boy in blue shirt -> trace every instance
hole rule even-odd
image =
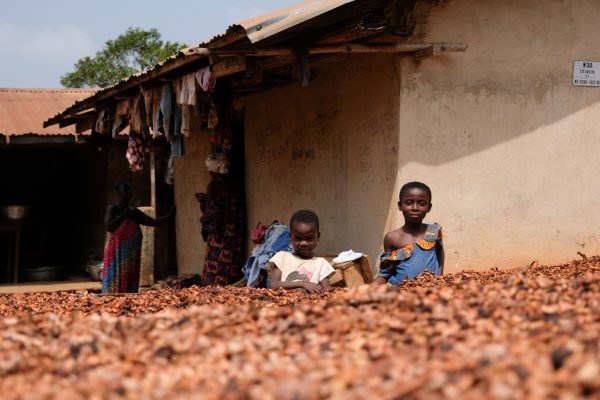
[[[397,285],[408,278],[414,278],[426,269],[437,275],[442,275],[444,266],[444,252],[441,227],[437,224],[424,224],[423,220],[432,207],[431,201],[432,197],[430,187],[420,182],[411,182],[404,185],[400,190],[398,206],[404,217],[405,223],[402,227],[386,234],[384,241],[384,252],[380,258],[380,270],[374,283],[379,284],[387,283],[393,285]]]

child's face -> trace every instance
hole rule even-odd
[[[317,229],[316,224],[303,222],[294,222],[291,231],[291,237],[292,245],[296,254],[297,255],[302,258],[312,258],[313,254],[313,251],[317,246],[320,235]]]
[[[401,199],[398,204],[401,212],[402,212],[406,222],[413,223],[421,222],[432,207],[429,194],[425,190],[418,188],[411,188],[404,192]]]

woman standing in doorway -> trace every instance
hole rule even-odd
[[[145,214],[138,209],[129,205],[132,193],[131,186],[127,183],[120,183],[115,186],[115,191],[118,201],[107,208],[105,215],[105,227],[110,235],[104,251],[102,293],[138,293],[141,263],[142,234],[140,225],[151,226],[156,226],[169,220],[174,213],[174,209],[166,215],[155,219]]]
[[[225,154],[221,153],[214,153],[209,156],[205,162],[212,179],[208,185],[206,193],[197,193],[197,197],[203,214],[201,218],[203,239],[207,242],[206,254],[201,279],[202,285],[225,285],[232,284],[241,279],[244,260],[243,243],[244,220],[242,191],[228,171],[229,163]]]

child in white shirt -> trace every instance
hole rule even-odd
[[[320,237],[318,216],[312,210],[299,210],[293,214],[290,223],[291,240],[294,252],[279,252],[274,255],[269,262],[270,279],[269,288],[274,289],[282,288],[300,290],[307,293],[320,293],[331,288],[329,278],[335,271],[328,261],[321,257],[315,257],[313,253]]]

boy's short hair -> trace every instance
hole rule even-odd
[[[319,220],[317,215],[314,211],[306,209],[302,209],[294,212],[290,220],[290,224],[289,228],[292,230],[294,223],[298,222],[305,223],[314,223],[316,226],[318,232],[319,228]]]
[[[430,188],[425,184],[421,182],[415,181],[407,183],[401,187],[399,194],[399,199],[401,202],[403,194],[407,191],[411,189],[419,189],[423,190],[428,193],[431,203],[432,197],[432,193]]]

